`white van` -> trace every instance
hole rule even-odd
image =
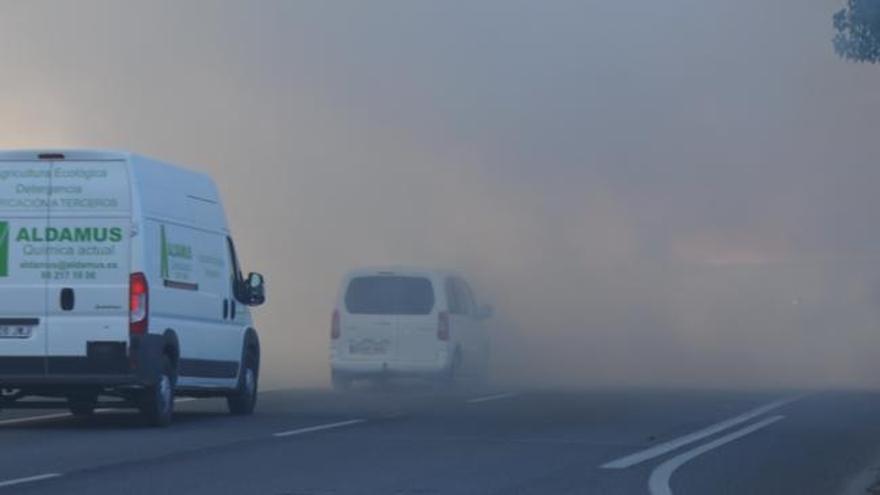
[[[477,306],[472,290],[464,279],[452,272],[411,268],[392,267],[360,269],[348,273],[343,280],[332,317],[331,336],[331,368],[333,386],[338,389],[347,389],[353,380],[361,378],[383,379],[394,376],[424,377],[451,384],[462,378],[484,379],[488,370],[489,340],[485,323],[492,311],[490,306]]]
[[[102,406],[138,407],[153,425],[170,423],[174,396],[226,396],[232,413],[249,414],[255,407],[260,354],[259,340],[248,308],[265,300],[262,275],[242,277],[217,188],[209,177],[134,154],[100,151],[0,151],[0,392],[0,408],[69,407],[76,416],[92,414],[101,395],[118,398]],[[30,396],[61,398],[65,401],[19,400]]]

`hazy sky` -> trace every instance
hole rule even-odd
[[[211,172],[222,189],[245,268],[266,272],[271,303],[257,311],[276,381],[321,381],[326,374],[326,340],[336,283],[346,269],[363,264],[416,262],[468,270],[501,311],[501,358],[510,367],[553,334],[568,339],[567,349],[616,348],[615,359],[653,362],[632,380],[665,370],[677,378],[725,355],[736,369],[751,348],[742,342],[788,325],[816,328],[809,337],[773,334],[754,366],[778,366],[779,341],[796,338],[800,368],[825,369],[806,358],[825,349],[834,379],[871,375],[861,351],[878,319],[865,305],[876,282],[862,268],[877,259],[880,152],[874,141],[880,126],[880,67],[841,62],[833,53],[831,15],[840,5],[835,0],[485,1],[37,1],[0,0],[0,147],[101,147],[132,150]],[[817,317],[767,315],[753,309],[798,287],[822,300],[839,273],[861,272],[856,295],[838,305],[857,304],[867,313],[831,330]],[[667,265],[745,267],[735,275],[685,275],[663,271]],[[754,264],[796,263],[807,268],[761,280]],[[581,366],[579,355],[555,360],[560,375]],[[612,381],[617,368],[606,362],[594,370]],[[660,355],[654,362],[640,352],[647,341]],[[542,356],[561,352],[558,343],[545,345]]]

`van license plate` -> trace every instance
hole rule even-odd
[[[15,338],[22,339],[31,337],[33,326],[21,325],[0,325],[0,338]]]

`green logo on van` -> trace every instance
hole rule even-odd
[[[0,277],[8,277],[9,255],[9,227],[8,222],[0,222]]]
[[[193,260],[193,253],[190,245],[178,243],[168,242],[165,225],[160,225],[160,276],[165,279],[170,279],[170,258],[175,258],[187,261]]]

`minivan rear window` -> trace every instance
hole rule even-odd
[[[345,296],[345,303],[347,311],[352,314],[427,315],[433,310],[435,299],[432,283],[429,279],[421,277],[393,276],[363,276],[353,278],[349,283]]]

